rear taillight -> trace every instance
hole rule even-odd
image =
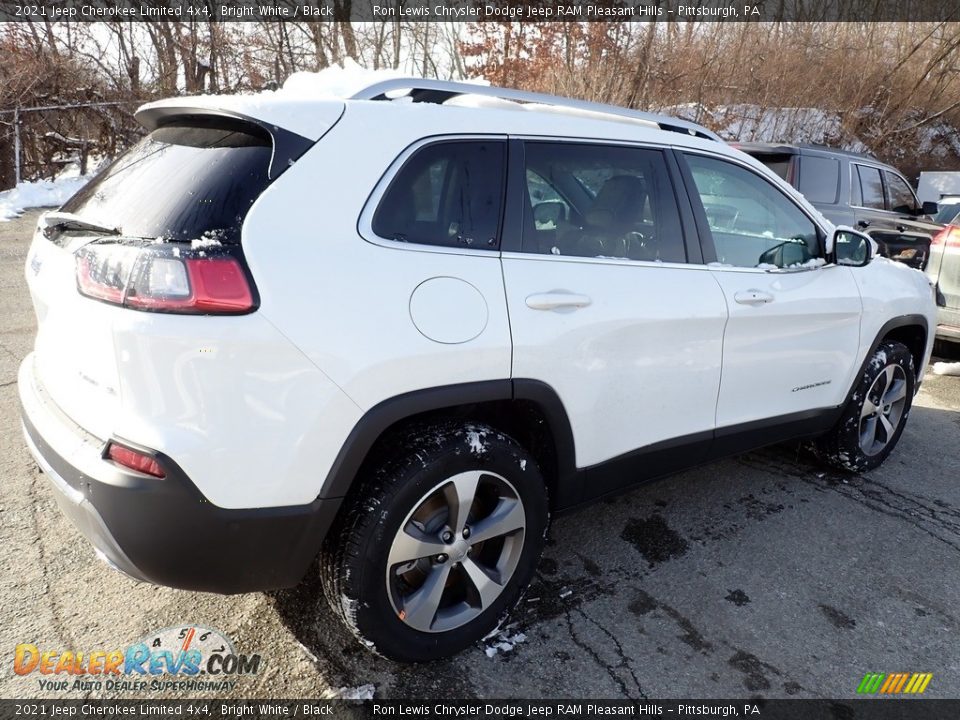
[[[106,456],[115,463],[130,469],[159,478],[164,478],[165,474],[156,459],[145,453],[111,442],[107,450]]]
[[[960,227],[952,225],[947,225],[942,230],[932,237],[931,242],[932,247],[940,246],[951,247],[960,247]]]
[[[123,241],[104,241],[84,246],[76,254],[77,285],[80,293],[91,298],[134,309],[160,312],[198,314],[231,314],[248,312],[255,308],[254,293],[238,251],[231,248],[194,250],[184,244],[172,243],[130,244]]]

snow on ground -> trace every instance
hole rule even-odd
[[[489,659],[500,653],[509,653],[518,645],[526,641],[527,637],[525,633],[519,632],[511,634],[508,628],[497,632],[484,639],[487,644],[485,648],[485,654]]]
[[[933,373],[939,375],[949,375],[960,376],[960,362],[946,363],[948,362],[935,362],[932,368]]]
[[[80,176],[77,164],[68,165],[54,180],[23,181],[12,189],[0,192],[0,222],[8,221],[20,216],[25,209],[41,207],[59,207],[82,187],[91,177],[98,163],[91,160],[90,167],[94,169],[85,176]]]
[[[365,684],[357,687],[341,687],[335,696],[337,699],[350,700],[357,700],[368,701],[373,699],[376,687],[372,684]]]

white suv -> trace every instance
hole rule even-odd
[[[233,593],[293,586],[318,558],[330,605],[366,645],[393,659],[426,660],[457,652],[492,630],[531,580],[551,514],[668,473],[777,441],[814,437],[823,456],[855,472],[876,467],[891,452],[902,430],[931,349],[936,311],[931,287],[921,272],[876,257],[868,237],[829,225],[791,186],[702,127],[671,118],[511,90],[426,80],[392,80],[343,100],[275,96],[180,98],[146,105],[136,115],[150,133],[57,211],[42,217],[25,266],[40,332],[18,375],[26,439],[65,512],[111,565],[138,579],[185,589]]]

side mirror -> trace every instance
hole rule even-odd
[[[867,235],[847,227],[838,227],[833,235],[832,242],[837,265],[860,267],[867,265],[875,256],[877,252],[877,246],[874,240]]]
[[[922,204],[921,212],[920,214],[932,216],[936,215],[939,211],[939,207],[938,203],[930,201],[924,201]]]

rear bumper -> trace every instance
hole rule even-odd
[[[340,498],[318,500],[306,506],[251,509],[225,509],[210,503],[169,456],[154,453],[167,475],[163,480],[122,468],[103,457],[106,441],[86,433],[60,410],[36,380],[32,354],[22,362],[18,379],[24,434],[30,451],[49,479],[56,501],[63,512],[93,545],[101,559],[135,579],[182,589],[227,593],[247,592],[294,586],[304,577],[340,507]]]

